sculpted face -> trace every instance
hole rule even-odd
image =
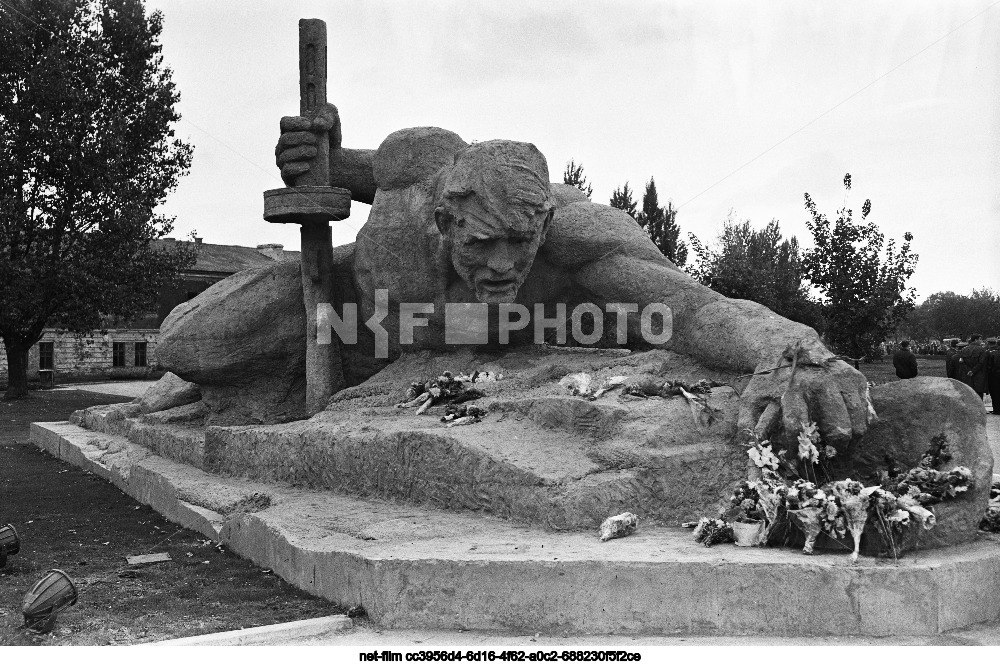
[[[494,219],[482,219],[459,207],[448,232],[452,263],[456,272],[475,294],[478,301],[489,303],[509,303],[515,300],[518,290],[526,279],[538,250],[544,241],[545,231],[552,214],[551,210],[535,210],[527,213],[525,223],[514,229]]]
[[[435,220],[448,248],[453,269],[474,293],[478,301],[489,303],[511,303],[527,277],[539,248],[543,243],[554,209],[549,189],[547,164],[534,145],[509,141],[489,141],[471,146],[457,156],[454,165],[444,173],[440,187],[439,204],[435,211]]]

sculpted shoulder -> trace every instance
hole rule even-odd
[[[545,243],[540,252],[550,264],[567,268],[578,267],[608,256],[617,255],[672,266],[652,242],[637,222],[624,212],[606,205],[593,203],[574,187],[552,184],[552,191],[559,204],[555,212]],[[573,190],[579,193],[578,197],[565,190]]]
[[[402,189],[430,178],[443,167],[452,164],[456,154],[469,145],[454,132],[434,127],[417,127],[397,131],[389,135],[382,143],[376,151],[373,162],[373,171],[375,180],[379,189],[386,190]]]

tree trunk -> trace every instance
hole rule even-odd
[[[30,345],[24,346],[5,339],[8,375],[8,387],[4,398],[10,400],[22,398],[28,396],[27,379],[28,357]]]

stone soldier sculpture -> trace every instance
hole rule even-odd
[[[869,390],[864,376],[828,351],[811,328],[786,320],[757,303],[726,298],[691,279],[667,260],[633,219],[620,210],[590,202],[577,188],[550,183],[547,161],[532,144],[501,139],[469,144],[452,132],[430,126],[392,132],[376,150],[343,148],[340,114],[333,105],[315,104],[308,115],[283,118],[275,158],[286,184],[333,188],[373,207],[355,243],[334,248],[306,247],[327,257],[237,273],[176,308],[162,325],[157,354],[163,366],[195,386],[199,401],[170,399],[169,423],[187,417],[195,428],[208,426],[197,454],[212,472],[390,496],[521,517],[561,529],[593,526],[624,508],[672,521],[705,514],[747,474],[747,432],[767,438],[795,459],[798,435],[812,421],[844,472],[854,478],[871,475],[887,457],[916,466],[935,435],[949,437],[957,459],[970,468],[977,487],[940,517],[944,525],[923,543],[948,544],[973,538],[989,491],[993,460],[979,422],[982,406],[966,388],[943,379],[919,378]],[[396,410],[407,390],[445,372],[488,366],[506,377],[478,390],[489,412],[475,428],[452,430],[446,414]],[[625,395],[567,396],[563,381],[581,371],[632,380]],[[720,380],[702,402],[662,393],[665,378],[687,381]],[[576,344],[626,348],[637,353],[552,351],[566,340],[565,320],[570,310]],[[332,396],[323,411],[314,414],[317,390],[306,400],[309,375],[323,377]],[[309,354],[307,333],[318,346],[333,328],[340,345]],[[585,340],[576,335],[586,314],[593,322]],[[645,393],[643,377],[660,377],[653,393]],[[317,159],[328,171],[327,181],[315,182]],[[642,400],[633,389],[662,399]],[[330,304],[314,300],[327,292]]]
[[[330,186],[348,189],[354,200],[371,204],[372,210],[353,247],[340,248],[337,271],[348,295],[358,299],[362,321],[376,315],[378,293],[387,293],[388,358],[373,360],[372,340],[360,334],[357,346],[342,345],[341,359],[347,385],[361,382],[401,353],[398,305],[404,302],[436,304],[425,325],[415,328],[409,350],[446,345],[444,305],[453,303],[520,304],[528,309],[592,303],[601,310],[623,304],[622,322],[606,316],[603,337],[633,348],[645,348],[639,311],[652,302],[667,304],[672,314],[672,334],[663,346],[693,356],[705,364],[751,374],[783,366],[784,370],[755,376],[744,392],[739,424],[768,436],[781,428],[794,437],[810,419],[818,423],[824,439],[836,445],[858,439],[866,430],[871,413],[865,377],[829,352],[812,329],[792,322],[755,303],[726,298],[691,279],[666,260],[631,217],[608,206],[593,204],[574,188],[549,183],[547,161],[532,144],[501,140],[469,144],[448,130],[426,127],[392,133],[376,151],[342,148],[340,114],[331,104],[312,117],[283,117],[276,159],[288,184],[309,171],[320,136],[329,140]],[[197,315],[180,307],[165,324],[161,348],[166,367],[191,380],[210,384],[219,380],[212,365],[233,369],[231,361],[191,356],[191,346],[171,344],[196,328]],[[511,333],[510,344],[534,343],[530,329]],[[254,367],[253,350],[243,347],[245,367]],[[789,389],[789,371],[796,364],[796,377]],[[249,314],[243,306],[239,315],[246,320]],[[244,400],[257,388],[242,392]]]

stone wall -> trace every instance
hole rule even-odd
[[[118,329],[100,333],[81,335],[46,329],[40,343],[53,343],[53,361],[54,379],[56,383],[72,380],[98,380],[124,378],[147,378],[158,375],[162,372],[157,359],[156,350],[159,333],[158,329]],[[29,352],[28,377],[29,382],[37,382],[40,378],[40,363],[39,344],[35,344]],[[0,386],[5,386],[8,379],[6,350],[0,341]],[[147,343],[146,366],[135,366],[135,345],[138,341]],[[124,366],[113,367],[113,346],[115,342],[124,343]]]

